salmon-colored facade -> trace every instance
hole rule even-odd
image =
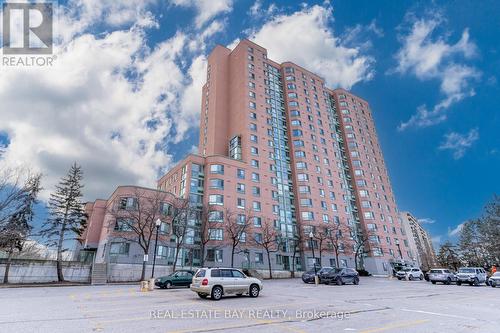
[[[190,178],[189,166],[196,162],[204,169],[203,203],[215,209],[231,209],[244,211],[249,208],[260,207],[254,214],[273,220],[282,237],[281,251],[273,264],[276,268],[287,269],[291,266],[291,244],[300,234],[302,257],[295,263],[303,269],[311,267],[313,255],[311,245],[314,244],[316,261],[322,251],[321,265],[340,265],[353,267],[356,244],[363,241],[365,255],[360,255],[360,263],[372,273],[385,274],[391,271],[391,264],[410,261],[411,255],[401,224],[368,104],[360,98],[342,89],[327,89],[322,77],[290,62],[279,64],[267,58],[266,49],[245,39],[232,50],[217,45],[208,58],[207,81],[203,87],[200,123],[199,155],[190,155],[159,181],[158,188],[180,194],[181,175],[176,175],[184,165]],[[325,226],[336,224],[341,234],[341,249],[338,263],[328,240],[320,247],[321,239],[319,235]],[[210,195],[223,195],[223,205],[209,205]],[[212,165],[223,166],[223,175],[211,172]],[[244,170],[245,179],[238,178],[236,169]],[[221,179],[222,189],[209,185]],[[258,196],[250,189],[258,187]],[[250,232],[258,232],[260,227],[256,226]],[[245,208],[237,205],[245,200]],[[258,180],[252,178],[252,174],[258,174]],[[250,247],[250,253],[260,250]],[[240,192],[242,183],[246,193]],[[313,242],[308,238],[312,230]]]
[[[233,50],[220,46],[216,46],[208,58],[206,82],[202,90],[202,98],[198,154],[189,155],[158,180],[157,189],[189,200],[192,204],[206,207],[215,212],[209,222],[216,235],[208,244],[206,264],[229,265],[231,261],[227,236],[224,230],[223,211],[230,210],[241,216],[251,214],[253,221],[238,249],[235,266],[267,268],[267,259],[263,249],[248,240],[258,237],[263,221],[271,220],[278,232],[279,250],[271,254],[272,268],[283,270],[302,270],[311,268],[315,260],[325,266],[355,266],[355,253],[358,248],[358,266],[374,274],[391,274],[391,266],[409,262],[412,257],[400,219],[368,103],[347,91],[327,88],[322,77],[290,62],[279,64],[268,58],[266,48],[244,39]],[[89,209],[91,216],[101,214],[96,201]],[[332,246],[332,229],[337,236],[338,247]],[[96,235],[89,231],[89,242],[95,242]],[[300,255],[295,253],[298,247]]]

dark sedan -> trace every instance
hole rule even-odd
[[[349,268],[334,268],[330,270],[321,274],[320,277],[321,282],[326,284],[335,283],[338,285],[342,285],[348,283],[352,283],[355,285],[359,285],[359,275],[357,271],[353,269]]]
[[[169,289],[173,286],[184,286],[189,287],[192,281],[193,276],[195,272],[188,270],[179,270],[169,275],[161,277],[155,279],[155,285],[163,289]]]

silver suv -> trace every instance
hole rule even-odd
[[[472,286],[473,285],[477,286],[481,283],[487,283],[487,273],[483,268],[479,267],[462,267],[464,268],[459,268],[457,276],[457,280],[456,284],[460,286],[463,283],[467,283]]]
[[[246,276],[242,271],[232,268],[203,268],[198,270],[192,280],[192,284],[190,285],[190,289],[198,294],[199,297],[204,299],[210,296],[212,300],[220,300],[223,295],[234,294],[238,296],[245,294],[247,294],[251,297],[258,297],[260,292],[263,288],[262,282],[258,279]]]
[[[439,268],[437,269],[431,269],[428,274],[429,280],[432,284],[436,284],[436,282],[441,282],[448,285],[456,281],[456,278],[454,273],[448,269]]]

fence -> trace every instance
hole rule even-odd
[[[58,281],[56,261],[52,260],[20,259],[12,259],[9,271],[9,283],[45,283]],[[73,282],[88,283],[90,282],[91,269],[91,264],[72,261],[62,261],[62,268],[65,280]],[[5,259],[0,259],[0,282],[3,282],[7,260]]]

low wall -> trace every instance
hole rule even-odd
[[[274,270],[272,270],[272,275],[273,279],[281,279],[292,278],[291,273],[290,271]],[[270,275],[269,274],[269,270],[257,269],[259,270],[255,270],[265,279],[269,279]],[[296,278],[301,277],[303,272],[297,271],[295,271],[295,276]]]
[[[9,275],[9,283],[41,283],[54,282],[58,280],[57,275],[56,261],[52,261],[23,259],[13,259],[10,266]],[[68,281],[75,282],[89,283],[90,281],[91,265],[78,262],[62,262],[64,279]],[[0,284],[3,280],[7,260],[0,259]]]
[[[129,264],[109,263],[107,270],[108,278],[108,282],[124,282],[139,281],[141,276],[142,268],[142,264]],[[164,276],[172,273],[172,266],[165,266],[155,265],[155,272],[154,276],[157,277]],[[146,265],[146,271],[145,278],[148,279],[151,277],[152,265]],[[177,267],[177,269],[183,269],[185,268]]]

